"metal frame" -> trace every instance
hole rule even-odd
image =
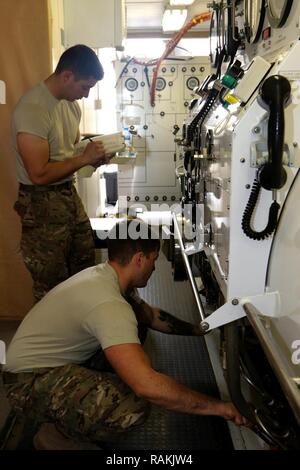
[[[245,303],[243,307],[248,319],[256,334],[262,346],[270,364],[272,367],[277,377],[293,411],[297,420],[300,425],[300,392],[299,388],[300,379],[300,375],[296,377],[291,376],[286,364],[277,348],[277,344],[274,344],[267,328],[263,324],[264,315],[253,305],[250,303]]]

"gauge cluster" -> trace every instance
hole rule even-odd
[[[255,56],[270,57],[271,62],[278,55],[279,51],[285,48],[289,42],[294,41],[299,34],[299,19],[295,13],[299,2],[291,0],[245,0],[236,1],[224,0],[212,3],[212,13],[210,29],[210,56],[213,69],[219,74],[221,69],[224,70],[232,59],[237,53],[243,56],[247,55],[247,60],[251,60]]]
[[[285,51],[290,44],[298,40],[299,32],[299,16],[297,17],[298,2],[294,0],[268,0],[265,9],[265,13],[262,6],[261,10],[260,21],[255,21],[258,25],[257,34],[257,41],[251,44],[247,44],[246,48],[250,58],[258,55],[265,58],[271,62],[275,60]],[[248,2],[251,3],[259,3],[257,2]]]
[[[137,63],[133,60],[125,65],[119,61],[116,65],[119,78],[117,84],[117,96],[119,123],[119,128],[124,131],[128,144],[134,148],[137,153],[134,165],[122,165],[119,169],[118,183],[120,196],[126,196],[128,201],[148,204],[180,201],[180,188],[175,173],[177,164],[175,139],[180,139],[182,123],[187,114],[190,101],[198,97],[197,91],[200,87],[204,79],[210,72],[210,61],[207,57],[183,58],[164,60],[160,67],[157,74],[155,94],[155,106],[151,106],[150,98],[151,86],[156,66]]]

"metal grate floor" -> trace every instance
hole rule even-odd
[[[115,450],[228,450],[233,448],[229,431],[226,422],[222,419],[215,417],[205,417],[173,412],[153,406],[150,415],[145,424],[130,433],[113,446]],[[145,347],[151,358],[154,368],[169,375],[196,390],[218,397],[218,390],[204,339],[199,337],[194,337],[167,335],[153,331],[149,331]],[[199,319],[193,295],[188,281],[174,283],[170,264],[162,253],[157,262],[156,270],[151,277],[147,287],[139,290],[142,298],[150,304],[158,306],[180,318],[196,324]]]

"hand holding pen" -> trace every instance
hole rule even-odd
[[[107,164],[110,160],[111,156],[107,154],[106,153],[104,146],[102,142],[98,140],[94,142],[90,137],[89,139],[90,143],[88,143],[83,153],[87,165],[91,165],[96,168],[103,164]]]

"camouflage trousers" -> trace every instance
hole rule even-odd
[[[8,398],[14,410],[25,414],[38,422],[54,422],[59,430],[68,436],[81,441],[99,442],[104,441],[114,441],[123,433],[142,423],[147,416],[150,408],[148,402],[136,396],[129,387],[120,380],[116,374],[112,373],[93,370],[74,364],[69,364],[64,366],[51,369],[46,372],[41,371],[29,374],[20,374],[21,381],[10,384],[6,382],[4,373],[3,381]]]
[[[25,264],[32,276],[34,294],[36,301],[40,300],[49,290],[72,275],[95,264],[94,244],[91,226],[75,187],[70,182],[55,186],[51,189],[47,186],[20,186],[18,199],[14,207],[21,219],[22,229],[21,249]]]

